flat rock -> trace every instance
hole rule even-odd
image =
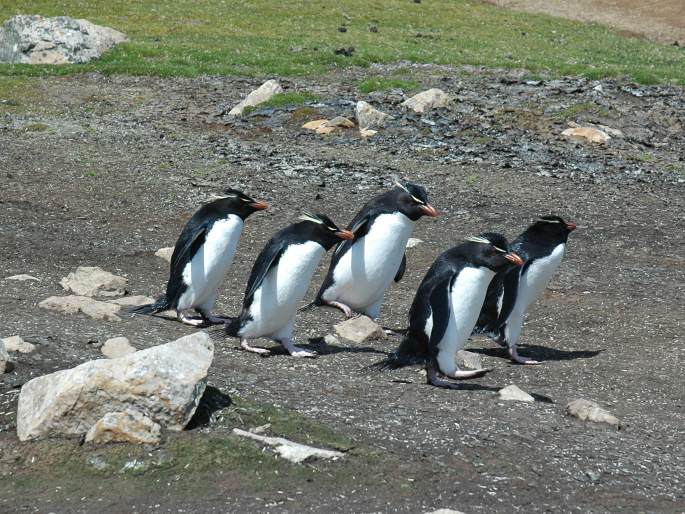
[[[312,458],[327,459],[336,460],[345,456],[342,452],[317,448],[294,442],[284,438],[265,436],[235,428],[234,427],[233,433],[239,436],[248,438],[273,446],[277,453],[283,458],[293,463],[300,463]]]
[[[121,298],[107,301],[109,303],[121,306],[138,306],[156,302],[154,298],[142,295],[133,295],[129,296],[125,296]]]
[[[302,129],[303,128],[307,130],[315,130],[320,127],[325,125],[328,121],[327,119],[317,119],[319,120],[314,120],[307,122],[302,125]]]
[[[122,296],[125,292],[128,281],[126,278],[117,276],[98,267],[78,267],[75,272],[70,273],[59,282],[66,291],[82,296]]]
[[[415,247],[424,242],[423,240],[416,238],[409,238],[406,245],[406,248],[410,249]]]
[[[240,116],[246,108],[256,106],[267,101],[277,94],[282,92],[283,90],[279,83],[275,80],[272,79],[265,82],[260,87],[248,94],[248,96],[229,111],[229,116]]]
[[[4,340],[0,339],[0,374],[4,374],[6,372],[10,358],[4,344]]]
[[[357,343],[361,343],[371,339],[384,338],[385,336],[383,329],[369,317],[363,315],[348,319],[334,326],[337,335],[347,340]]]
[[[54,296],[41,301],[38,306],[45,309],[67,314],[74,314],[81,312],[94,319],[109,321],[120,321],[121,319],[116,314],[120,311],[121,306],[112,303],[100,301],[84,296],[69,295],[60,297]]]
[[[479,369],[483,369],[482,359],[480,355],[476,353],[463,350],[459,350],[456,354],[456,362],[457,366],[471,369],[475,370]]]
[[[75,19],[63,16],[50,18],[34,15],[16,15],[5,22],[0,28],[0,63],[49,64],[85,63],[98,58],[116,44],[127,41],[126,35],[111,28],[97,25],[82,19]]]
[[[212,362],[214,349],[209,334],[197,332],[172,342],[140,351],[115,359],[101,359],[87,362],[73,368],[38,377],[24,384],[19,395],[17,417],[17,435],[22,441],[55,436],[74,436],[84,434],[108,413],[122,413],[133,409],[168,430],[179,431],[185,427],[195,411],[205,388],[207,371]]]
[[[30,353],[35,350],[35,345],[31,343],[25,341],[19,336],[14,336],[2,339],[6,350],[9,352]]]
[[[355,126],[354,122],[347,118],[342,116],[337,116],[325,122],[325,127],[342,128],[354,128]]]
[[[5,278],[5,280],[21,281],[40,281],[40,279],[30,275],[26,274],[18,274],[20,275],[16,275],[10,276]]]
[[[619,426],[620,422],[619,419],[593,401],[582,399],[577,399],[567,404],[566,409],[567,414],[578,418],[584,421],[590,421],[598,423],[606,423],[615,426]]]
[[[562,132],[562,136],[574,139],[583,140],[595,143],[605,143],[612,138],[604,131],[591,127],[577,127],[575,128],[568,128]]]
[[[498,393],[501,400],[511,401],[534,402],[534,398],[529,394],[522,390],[516,385],[512,384],[505,387],[499,390]]]
[[[89,442],[97,444],[116,442],[125,442],[139,444],[158,444],[161,438],[161,426],[148,417],[135,410],[129,409],[124,412],[108,412],[92,426],[85,436],[85,442]]]
[[[116,337],[107,340],[101,348],[101,352],[110,359],[117,358],[136,352],[138,350],[132,346],[126,337]]]
[[[449,107],[452,101],[448,94],[437,88],[433,88],[417,94],[406,100],[401,104],[404,106],[413,110],[419,114],[432,109]]]
[[[372,136],[378,133],[378,131],[373,129],[361,128],[360,129],[360,136],[363,138],[367,138]]]
[[[173,254],[174,248],[175,247],[164,247],[156,251],[154,255],[170,263]]]
[[[385,113],[375,108],[365,101],[358,101],[355,110],[355,115],[360,129],[383,128],[387,121],[394,119],[391,115]]]

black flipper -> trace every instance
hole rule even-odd
[[[205,242],[208,231],[215,220],[209,219],[202,223],[193,226],[187,225],[177,243],[170,262],[170,277],[167,286],[166,293],[167,303],[170,308],[176,308],[179,299],[187,287],[182,278],[183,271],[186,266],[194,257]]]
[[[398,282],[403,278],[406,268],[406,252],[403,256],[401,263],[397,272],[394,278],[394,282]]]
[[[154,303],[137,306],[134,306],[126,308],[125,312],[132,314],[150,315],[154,314],[168,310],[172,308],[167,300],[166,295],[161,295]]]
[[[258,257],[252,269],[246,288],[243,304],[243,308],[249,308],[252,302],[255,292],[259,289],[270,270],[277,265],[285,249],[287,245],[285,241],[278,244],[271,245],[265,248]]]
[[[442,278],[435,285],[430,295],[429,300],[430,306],[432,313],[432,320],[433,324],[429,341],[430,354],[433,356],[437,355],[439,344],[442,340],[449,324],[451,306],[450,291],[454,275],[451,274]]]

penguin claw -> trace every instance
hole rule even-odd
[[[245,351],[258,354],[261,356],[266,357],[271,354],[270,350],[251,346],[247,341],[241,341],[240,345],[241,349],[245,350]]]
[[[518,364],[527,365],[538,365],[542,364],[542,362],[518,355],[516,348],[509,348],[509,354],[512,361]]]
[[[201,327],[205,326],[205,318],[199,318],[189,317],[184,314],[179,314],[178,319],[183,323],[187,325],[197,327]]]

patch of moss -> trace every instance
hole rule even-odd
[[[393,89],[401,89],[406,92],[409,91],[414,90],[419,86],[415,80],[396,77],[388,77],[376,76],[374,77],[370,77],[359,82],[357,87],[361,93],[370,93],[376,91],[385,91]]]

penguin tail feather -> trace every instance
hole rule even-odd
[[[310,310],[315,307],[320,305],[318,298],[310,303],[298,309],[298,312],[305,312]]]
[[[133,306],[126,309],[125,312],[132,314],[150,315],[154,314],[168,310],[172,308],[167,299],[166,295],[161,295],[155,302],[150,304],[146,304],[138,306]]]
[[[420,336],[416,337],[409,328],[407,334],[402,341],[397,351],[390,355],[385,359],[371,365],[369,369],[380,371],[392,370],[414,365],[425,364],[429,357],[427,349],[427,344],[423,344],[423,340]]]

